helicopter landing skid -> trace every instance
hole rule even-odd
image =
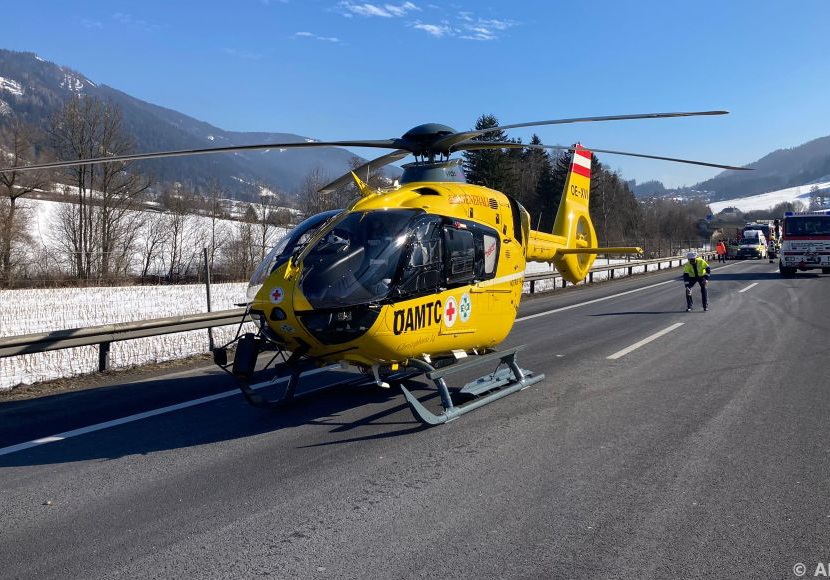
[[[528,387],[544,379],[544,374],[535,375],[530,371],[521,369],[516,361],[516,353],[524,347],[520,346],[503,351],[482,355],[467,361],[461,362],[439,369],[421,360],[410,360],[408,364],[425,372],[427,378],[434,382],[439,393],[444,411],[437,415],[428,410],[405,386],[401,385],[401,389],[416,420],[428,425],[437,425],[445,423],[482,406]],[[498,361],[498,365],[493,372],[467,384],[459,392],[476,397],[473,401],[459,406],[454,404],[444,377],[485,363]]]

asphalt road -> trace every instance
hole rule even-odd
[[[368,387],[313,397],[282,415],[250,408],[239,395],[223,396],[231,386],[227,378],[206,368],[139,383],[0,405],[0,448],[214,394],[214,400],[0,456],[0,576],[18,578],[230,577],[327,578],[794,578],[793,566],[802,562],[811,578],[819,562],[830,562],[830,467],[828,361],[830,276],[805,274],[784,281],[767,262],[741,262],[716,270],[710,287],[711,311],[686,313],[678,270],[525,300],[508,344],[526,344],[522,366],[547,375],[544,381],[443,426],[427,429],[414,422],[399,393]],[[333,372],[307,377],[307,386],[332,379]],[[415,392],[435,407],[427,389]]]

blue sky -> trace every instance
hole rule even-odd
[[[590,146],[738,164],[750,162],[777,148],[793,146],[830,133],[830,1],[806,0],[791,4],[767,1],[700,1],[579,2],[515,0],[470,1],[236,0],[50,1],[4,2],[3,48],[31,51],[137,97],[182,112],[229,130],[291,132],[323,139],[394,137],[425,121],[441,122],[459,129],[470,128],[481,113],[495,113],[503,124],[561,117],[726,108],[730,116],[561,126],[537,129],[544,142],[558,145],[579,141]],[[717,171],[669,163],[604,156],[601,160],[637,181],[657,178],[670,185],[691,184]],[[527,140],[530,131],[511,133]]]

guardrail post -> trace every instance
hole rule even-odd
[[[98,371],[103,372],[107,371],[109,367],[109,362],[110,342],[103,342],[99,344],[99,354]]]
[[[615,269],[611,269],[610,272],[610,279],[614,279],[615,277]]]
[[[589,273],[589,283],[593,283],[593,271],[592,271],[590,272]]]
[[[531,280],[530,283],[530,292],[531,294],[535,293],[535,280]],[[555,282],[554,283],[555,285]]]
[[[633,268],[634,267],[630,266],[628,268],[628,276],[634,275],[633,274]]]
[[[212,311],[211,288],[211,284],[210,267],[208,259],[208,252],[207,247],[203,247],[204,268],[206,289],[207,309],[208,314]],[[209,348],[211,352],[214,350],[214,344],[212,328],[207,328]]]

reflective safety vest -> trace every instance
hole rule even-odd
[[[697,259],[687,262],[684,266],[684,273],[688,275],[691,278],[701,278],[707,275],[706,269],[709,267],[707,262],[701,258],[695,258]]]

